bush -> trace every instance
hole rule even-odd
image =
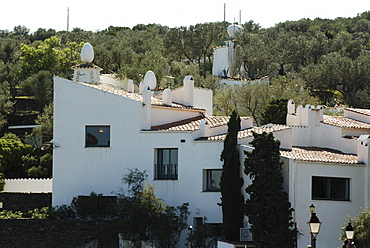
[[[76,210],[71,206],[64,204],[63,205],[54,207],[49,210],[49,218],[54,219],[76,219],[77,215]]]
[[[23,218],[24,215],[25,214],[20,211],[15,211],[15,212],[7,210],[2,210],[4,211],[0,211],[0,219],[19,219]]]
[[[4,178],[4,174],[2,173],[0,173],[0,192],[4,190],[5,183]]]

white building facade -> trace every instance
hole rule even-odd
[[[129,170],[137,168],[148,173],[148,182],[154,186],[157,196],[170,205],[180,205],[185,202],[189,202],[189,225],[194,225],[197,219],[207,218],[208,223],[222,223],[222,212],[218,204],[221,198],[219,183],[222,166],[220,156],[227,131],[228,117],[212,116],[212,91],[195,88],[193,79],[190,75],[184,79],[184,86],[173,91],[167,90],[157,97],[152,96],[155,85],[155,77],[150,72],[140,87],[140,93],[134,93],[132,85],[129,90],[122,90],[99,83],[99,77],[94,76],[92,82],[76,80],[77,75],[96,75],[97,65],[74,66],[75,81],[54,77],[54,141],[55,145],[53,160],[53,206],[71,203],[72,198],[81,195],[88,195],[93,191],[107,196],[113,195],[123,186],[121,179]],[[245,158],[244,152],[253,149],[249,143],[253,139],[252,132],[273,132],[276,139],[281,140],[281,154],[285,184],[294,212],[294,219],[303,235],[298,238],[298,248],[306,247],[310,242],[310,236],[307,225],[310,215],[308,206],[315,204],[317,214],[322,222],[322,227],[317,239],[319,248],[339,247],[341,243],[339,239],[340,229],[347,215],[355,216],[360,208],[368,206],[369,194],[368,146],[370,131],[370,110],[345,109],[345,117],[332,117],[323,115],[321,107],[301,106],[295,107],[294,102],[290,101],[288,107],[287,125],[266,125],[262,127],[253,127],[253,119],[246,117],[242,118],[242,129],[238,135],[241,166]],[[241,169],[241,175],[244,179],[244,188],[251,183]],[[327,187],[333,187],[333,195]],[[79,68],[86,70],[82,73]],[[247,196],[242,188],[243,195]]]

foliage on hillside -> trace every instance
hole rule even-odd
[[[32,134],[50,137],[52,133],[52,114],[51,107],[53,96],[52,75],[71,78],[72,74],[71,66],[80,63],[80,50],[84,42],[93,44],[95,56],[94,63],[101,67],[104,73],[115,73],[121,78],[131,78],[138,85],[148,69],[154,71],[158,82],[158,89],[181,87],[184,75],[193,75],[196,86],[214,89],[214,113],[218,115],[230,115],[234,109],[242,116],[252,116],[258,126],[262,120],[262,113],[267,105],[272,99],[293,98],[297,104],[320,104],[330,106],[344,105],[352,107],[370,108],[370,77],[368,72],[370,63],[370,12],[364,12],[352,18],[320,19],[304,19],[279,23],[269,29],[263,29],[251,20],[243,24],[244,30],[235,39],[236,48],[235,65],[230,71],[236,79],[240,77],[250,80],[268,76],[270,84],[255,84],[249,83],[239,86],[231,87],[220,85],[217,77],[212,76],[213,52],[216,47],[224,46],[229,38],[226,30],[229,22],[214,22],[171,28],[157,24],[138,24],[132,28],[111,26],[104,30],[95,32],[74,28],[71,32],[40,28],[33,33],[29,33],[29,29],[21,25],[15,27],[12,31],[0,30],[0,128],[7,124],[10,114],[40,113],[38,121],[42,126]],[[34,106],[19,110],[16,104],[18,97],[26,97],[37,102]]]
[[[71,32],[40,29],[30,35],[28,27],[19,25],[12,31],[0,30],[0,82],[4,89],[3,95],[12,100],[20,94],[41,95],[36,88],[33,93],[26,89],[40,71],[49,72],[49,79],[52,74],[70,78],[72,65],[80,63],[79,54],[83,42],[89,42],[94,46],[96,64],[103,68],[103,73],[117,73],[122,77],[131,78],[138,84],[147,70],[155,71],[160,87],[175,87],[180,85],[185,74],[193,75],[198,86],[216,88],[217,82],[212,81],[213,48],[224,45],[228,37],[226,29],[230,22],[213,22],[181,27],[171,28],[157,24],[138,24],[132,28],[111,26],[104,30],[97,32],[85,31],[75,27]],[[268,76],[273,83],[277,76],[293,77],[306,91],[320,99],[322,104],[335,104],[342,103],[357,107],[369,107],[368,73],[370,41],[370,12],[365,12],[353,18],[319,19],[304,19],[279,23],[269,29],[261,29],[259,25],[251,20],[243,24],[245,31],[235,38],[237,42],[234,75],[252,79]],[[51,100],[40,98],[39,112]],[[45,98],[50,97],[50,85],[40,90],[46,91]],[[283,95],[276,98],[289,98]],[[220,113],[228,112],[222,109]],[[269,98],[275,97],[270,93]],[[238,111],[241,115],[244,111]],[[334,93],[340,92],[339,96]]]
[[[52,157],[50,153],[41,154],[35,150],[33,146],[23,143],[16,135],[7,133],[0,140],[0,173],[3,173],[6,178],[32,177],[35,178],[46,178],[51,177],[52,171]]]

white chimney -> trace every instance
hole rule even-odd
[[[368,165],[369,163],[369,154],[370,156],[369,149],[370,148],[369,145],[370,139],[369,137],[370,135],[360,135],[360,136],[357,141],[357,158],[359,162],[362,162]]]
[[[208,137],[209,135],[209,126],[206,120],[204,118],[199,124],[199,137]]]
[[[134,91],[134,84],[132,79],[129,79],[128,82],[127,87],[127,91],[133,93]]]
[[[144,89],[145,84],[143,83],[145,82],[140,82],[139,87],[139,94],[142,94]]]
[[[172,93],[170,89],[165,89],[163,92],[163,103],[166,105],[171,105],[172,103]]]
[[[142,129],[145,130],[150,130],[151,128],[151,91],[148,85],[143,88],[142,94],[143,100],[142,119]]]
[[[92,62],[94,58],[94,52],[93,48],[90,43],[85,43],[81,51],[81,60],[85,63],[77,65],[71,67],[74,71],[73,77],[73,81],[78,82],[82,82],[95,84],[99,84],[100,82],[100,71],[103,69],[93,64],[92,63]]]
[[[184,105],[193,106],[194,104],[194,81],[193,76],[189,75],[190,76],[185,76],[184,81],[183,79],[184,85],[183,103]]]
[[[294,99],[290,99],[288,102],[287,106],[288,112],[288,114],[295,114],[295,104],[293,100]]]

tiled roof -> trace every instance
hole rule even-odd
[[[370,109],[366,109],[350,108],[345,108],[346,111],[356,112],[357,113],[370,116]]]
[[[113,87],[101,84],[98,85],[79,82],[81,84],[94,88],[107,92],[117,95],[119,95],[132,100],[140,102],[143,102],[143,98],[141,94],[128,92],[124,90],[113,88]],[[154,97],[151,97],[151,104],[154,106],[167,107],[171,108],[188,109],[194,110],[205,111],[205,109],[201,108],[194,107],[182,105],[182,104],[173,103],[170,105],[165,105],[162,100]]]
[[[320,162],[329,163],[352,164],[362,164],[362,162],[359,162],[356,155],[349,154],[345,154],[337,150],[323,148],[313,147],[293,147],[292,150],[280,150],[280,154],[285,157],[292,158],[295,160],[300,161]]]
[[[323,118],[323,123],[326,124],[335,126],[343,128],[356,129],[369,129],[370,131],[370,124],[352,119],[350,118],[338,116],[332,116],[324,115]]]
[[[260,134],[264,132],[268,133],[273,132],[279,131],[287,129],[290,129],[291,127],[283,125],[274,125],[271,124],[267,125],[259,127],[254,127],[242,130],[238,132],[238,139],[246,138],[251,137],[253,136],[253,132],[259,133]],[[225,134],[207,137],[208,138],[203,138],[200,140],[224,140],[226,137],[226,132]]]
[[[226,116],[197,116],[199,117],[184,120],[177,122],[167,124],[155,127],[152,127],[152,130],[159,131],[195,131],[199,129],[199,125],[202,120],[206,120],[210,128],[213,128],[218,126],[227,125],[228,122],[230,117]],[[247,119],[251,117],[249,117],[241,117],[241,119]]]

